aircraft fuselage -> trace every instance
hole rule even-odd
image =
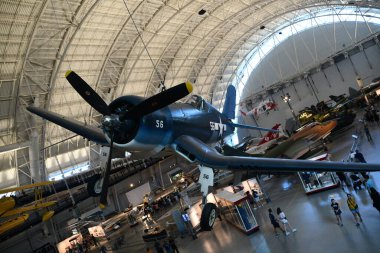
[[[186,103],[176,103],[163,108],[145,116],[139,121],[139,128],[133,140],[125,144],[115,143],[116,147],[125,148],[128,152],[135,153],[152,151],[157,152],[170,145],[181,135],[186,135],[194,137],[204,142],[210,144],[215,143],[233,133],[234,127],[227,125],[230,120],[205,101],[203,101],[203,106],[199,107]]]

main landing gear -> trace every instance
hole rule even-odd
[[[207,196],[209,192],[209,186],[213,186],[214,180],[214,172],[212,168],[205,167],[201,166],[199,166],[200,173],[199,180],[200,185],[201,183],[202,201],[202,205],[203,207],[200,222],[200,226],[202,231],[208,231],[212,230],[212,228],[215,222],[217,216],[217,208],[215,204],[213,203],[207,203]]]
[[[100,195],[102,189],[103,179],[100,174],[95,174],[97,175],[92,176],[87,183],[87,190],[88,194],[92,197],[96,197]]]

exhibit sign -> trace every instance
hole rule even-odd
[[[104,237],[106,236],[103,228],[101,225],[97,225],[99,226],[96,226],[88,228],[90,234],[94,236],[95,237]]]
[[[63,253],[70,252],[71,249],[72,251],[73,252],[77,252],[74,250],[77,250],[78,244],[83,244],[83,239],[81,234],[80,233],[69,237],[62,241],[57,244],[57,248],[59,253]]]

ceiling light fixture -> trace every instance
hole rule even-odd
[[[202,9],[197,13],[201,16],[204,15],[206,12],[206,10]]]

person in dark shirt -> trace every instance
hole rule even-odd
[[[247,192],[246,190],[246,195],[248,198],[248,202],[249,200],[250,204],[253,204],[253,197],[248,190]]]
[[[260,197],[257,191],[256,190],[252,190],[252,194],[254,201],[255,204],[257,208],[263,206],[263,204],[261,204],[260,199]]]
[[[341,186],[343,189],[343,186],[344,188],[343,183],[348,187],[352,186],[347,182],[347,180],[346,176],[344,172],[336,172],[336,174],[338,177],[340,181]]]
[[[353,183],[353,187],[355,191],[360,190],[361,190],[361,187],[362,183],[360,179],[360,177],[355,174],[351,174],[350,177]]]
[[[106,253],[107,249],[104,245],[100,247],[100,252],[102,253]]]
[[[286,232],[285,231],[280,225],[275,217],[271,208],[268,209],[269,215],[269,216],[271,223],[273,226],[275,231],[275,235],[278,236],[279,236],[279,233],[277,231],[278,227],[282,232]]]
[[[376,123],[376,124],[380,126],[380,118],[378,114],[377,115],[378,110],[372,105],[370,108],[370,112],[372,115],[373,119]]]
[[[367,120],[362,119],[364,120],[361,120],[361,121],[363,125],[364,131],[366,135],[368,142],[373,142],[373,140],[369,130],[368,125],[366,121]]]
[[[165,248],[166,253],[173,253],[173,250],[169,243],[166,241],[164,241],[163,246],[164,250]]]
[[[360,152],[359,151],[357,148],[354,155],[355,161],[362,163],[367,163],[362,153]],[[366,175],[366,172],[360,172],[363,177]]]
[[[343,226],[343,224],[341,216],[342,211],[341,210],[338,203],[334,200],[336,199],[331,199],[331,208],[332,208],[337,219],[337,221],[338,225]]]
[[[164,250],[161,245],[160,242],[156,241],[154,245],[155,249],[156,249],[157,253],[164,253]]]
[[[355,151],[355,156],[354,156],[358,161],[362,163],[366,163],[366,161],[362,153],[358,152],[360,151],[358,150]]]
[[[373,201],[373,207],[377,209],[380,213],[380,195],[376,190],[375,188],[371,187],[369,190],[370,196]]]
[[[178,253],[179,253],[179,251],[177,245],[176,246],[174,238],[170,237],[169,239],[169,243],[173,250],[173,252]]]
[[[91,234],[91,238],[93,242],[96,247],[100,246],[97,240],[94,236],[95,235]]]

